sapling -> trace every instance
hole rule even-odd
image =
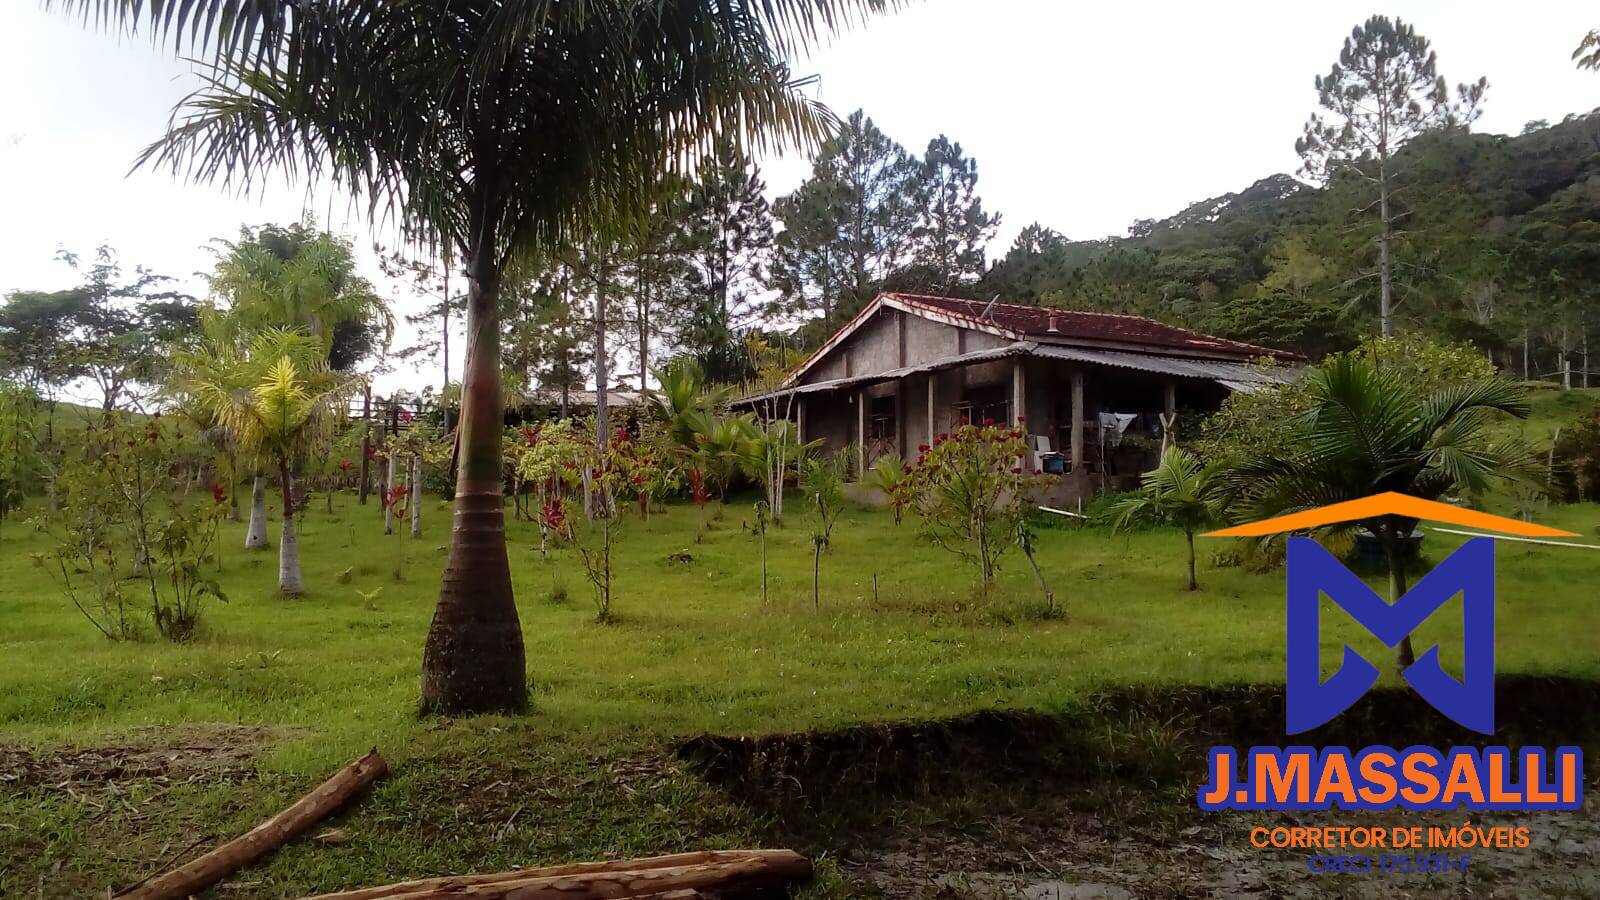
[[[760,547],[761,587],[761,596],[763,605],[767,602],[768,596],[767,554],[766,542],[767,524],[770,509],[769,504],[765,500],[756,502],[754,506],[755,518],[755,529],[759,535]]]

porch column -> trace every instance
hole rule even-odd
[[[1025,419],[1025,373],[1024,360],[1020,358],[1013,362],[1012,373],[1012,387],[1011,420],[1009,424],[1014,427],[1018,425],[1020,420]]]
[[[907,407],[907,378],[897,379],[895,405],[897,454],[903,462],[906,458],[908,446],[909,411]]]
[[[927,389],[926,408],[927,430],[925,443],[931,446],[934,442],[935,438],[936,417],[935,413],[936,405],[937,372],[930,372],[927,377]]]
[[[866,468],[866,440],[867,407],[868,401],[866,392],[862,390],[857,392],[856,399],[858,412],[857,421],[857,460],[858,464],[857,473],[858,478],[864,476]]]
[[[1175,443],[1176,433],[1176,381],[1169,380],[1164,383],[1164,406],[1162,451],[1165,452],[1166,448]]]
[[[796,399],[796,437],[797,443],[803,444],[805,441],[804,432],[805,410],[805,402],[803,396]]]
[[[1084,462],[1083,443],[1084,395],[1084,378],[1081,371],[1075,369],[1070,376],[1071,398],[1070,447],[1072,470],[1077,473]]]

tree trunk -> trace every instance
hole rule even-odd
[[[1196,574],[1196,555],[1194,541],[1194,532],[1186,530],[1188,579],[1187,591],[1198,591],[1198,586]]]
[[[649,351],[649,340],[650,324],[649,319],[650,301],[647,288],[643,288],[640,295],[641,299],[638,308],[638,316],[639,326],[638,330],[640,362],[639,384],[641,392],[648,389]]]
[[[1398,526],[1391,522],[1383,526],[1380,533],[1383,537],[1389,569],[1391,594],[1391,604],[1398,602],[1408,589],[1401,550]],[[1402,670],[1414,663],[1415,657],[1409,633],[1401,641],[1397,650],[1397,667]]]
[[[268,549],[266,509],[266,479],[258,474],[253,478],[251,513],[244,548],[252,550]]]
[[[450,325],[450,291],[449,286],[450,264],[450,255],[447,244],[446,249],[442,256],[443,300],[441,318],[442,362],[442,388],[448,388],[450,381],[450,337],[449,333]]]
[[[413,455],[410,462],[410,472],[408,477],[409,495],[408,501],[410,516],[410,532],[412,537],[420,537],[420,511],[422,495],[421,486],[421,456]]]
[[[517,871],[425,879],[381,887],[321,895],[304,900],[440,900],[447,898],[469,897],[527,900],[600,900],[604,898],[700,896],[699,890],[718,897],[784,896],[783,886],[811,878],[812,867],[808,859],[790,850],[757,850],[753,851],[707,851],[644,859],[569,864]]]
[[[394,509],[398,446],[389,452],[386,464],[386,474],[384,480],[383,506],[384,528],[384,535],[394,534]]]
[[[525,651],[511,583],[505,536],[501,434],[503,418],[497,297],[500,276],[492,260],[494,242],[480,233],[479,244],[470,261],[467,309],[467,346],[458,434],[460,451],[451,546],[436,610],[428,633],[422,667],[421,708],[428,713],[447,714],[522,710],[527,701]]]
[[[359,502],[362,506],[367,504],[371,481],[370,476],[370,459],[372,450],[371,417],[371,389],[370,385],[364,389],[363,410],[363,432],[359,476],[360,480],[359,489]]]
[[[1380,335],[1385,338],[1393,336],[1392,277],[1392,223],[1389,202],[1389,189],[1384,161],[1380,161],[1379,170],[1380,212],[1381,228],[1379,240],[1380,262],[1379,274],[1380,278]]]
[[[1561,350],[1560,368],[1562,379],[1562,391],[1569,391],[1572,387],[1569,334],[1568,328],[1563,324],[1561,335],[1561,340],[1560,344]]]
[[[293,477],[287,462],[280,460],[279,469],[283,507],[283,513],[280,527],[279,590],[283,596],[297,597],[303,592],[293,497]]]
[[[609,276],[606,260],[602,260],[595,279],[594,358],[596,393],[596,436],[598,449],[603,454],[608,444],[608,423],[606,345],[607,280]]]
[[[388,772],[387,764],[381,755],[375,750],[338,772],[310,793],[250,831],[184,865],[141,883],[118,895],[123,900],[181,900],[204,890],[233,872],[256,861],[345,805],[361,790]]]

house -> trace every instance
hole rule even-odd
[[[1296,354],[1205,335],[1136,316],[1054,309],[923,295],[888,293],[877,296],[771,392],[741,398],[735,405],[764,417],[796,420],[803,441],[818,440],[837,451],[850,447],[858,473],[886,453],[912,460],[920,446],[968,421],[1023,422],[1031,446],[1061,455],[1035,454],[1034,464],[1063,472],[1052,499],[1068,503],[1100,491],[1130,487],[1158,456],[1164,432],[1217,407],[1230,391],[1253,391],[1292,379],[1303,359]],[[1264,358],[1283,365],[1260,365]]]

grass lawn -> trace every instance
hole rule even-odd
[[[761,842],[772,830],[764,812],[734,803],[667,759],[676,740],[698,734],[768,734],[1004,709],[1058,712],[1082,703],[1099,689],[1127,686],[1258,684],[1282,681],[1282,576],[1207,565],[1219,543],[1202,542],[1201,592],[1183,592],[1182,534],[1161,530],[1127,535],[1074,527],[1042,530],[1038,560],[1067,616],[1048,617],[1024,560],[1008,556],[992,598],[974,599],[971,568],[877,510],[847,510],[822,561],[820,608],[811,605],[810,518],[795,514],[769,534],[770,598],[761,602],[758,540],[741,526],[752,517],[747,501],[708,509],[708,529],[694,507],[674,505],[643,522],[630,516],[622,542],[612,624],[599,624],[577,556],[563,549],[542,561],[533,524],[507,523],[534,708],[529,716],[449,722],[415,717],[419,661],[449,534],[448,505],[428,500],[421,539],[384,537],[378,508],[341,495],[331,517],[315,502],[301,534],[307,595],[292,602],[275,596],[276,554],[242,551],[243,525],[229,525],[221,567],[230,602],[208,608],[203,636],[190,645],[104,641],[31,561],[44,539],[8,522],[0,544],[0,748],[32,748],[36,762],[63,745],[126,745],[194,733],[213,743],[265,746],[240,770],[135,782],[115,791],[57,790],[42,777],[0,790],[0,896],[79,896],[133,880],[199,842],[244,830],[338,766],[377,745],[396,771],[342,821],[352,842],[334,849],[302,841],[238,876],[229,897],[283,897],[412,875]],[[1498,557],[1498,671],[1600,678],[1600,552],[1502,543]],[[1342,616],[1324,616],[1324,657],[1331,665],[1346,641],[1375,660],[1390,654]],[[1459,619],[1449,605],[1418,634],[1417,651],[1439,642],[1448,666],[1460,656]],[[1555,507],[1543,521],[1594,536],[1600,506]],[[1427,554],[1436,560],[1463,539],[1432,533]],[[841,876],[825,862],[819,892],[843,892]],[[216,732],[216,722],[261,727],[249,732]]]

